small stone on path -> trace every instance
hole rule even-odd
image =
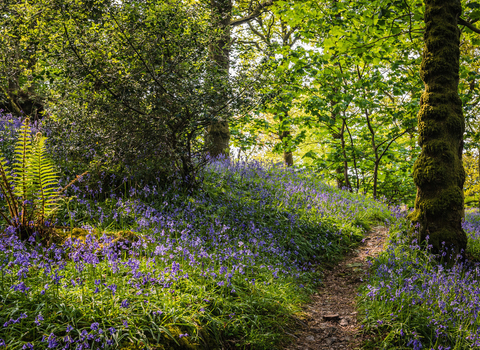
[[[337,339],[336,337],[330,337],[332,338],[327,338],[325,341],[327,345],[330,345],[338,340]]]
[[[335,321],[339,319],[339,315],[337,314],[326,314],[328,315],[323,315],[324,320],[327,321]]]

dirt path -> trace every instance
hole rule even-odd
[[[300,321],[299,330],[294,334],[295,340],[284,350],[314,350],[327,349],[331,350],[344,349],[352,350],[359,349],[363,341],[363,336],[360,330],[355,309],[355,301],[360,285],[368,267],[367,258],[376,256],[382,251],[387,232],[386,227],[375,227],[365,238],[362,244],[331,270],[327,272],[323,279],[323,284],[318,291],[312,298],[312,302],[305,307],[306,318]]]

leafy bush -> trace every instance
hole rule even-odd
[[[49,21],[49,26],[58,25],[66,45],[58,45],[57,37],[50,43],[51,49],[61,57],[62,76],[56,79],[57,87],[63,95],[68,94],[69,100],[61,100],[53,106],[49,120],[53,141],[52,148],[72,165],[86,163],[93,174],[99,169],[121,177],[134,175],[138,178],[151,180],[161,176],[163,182],[181,181],[177,184],[189,187],[197,185],[199,172],[206,163],[207,146],[204,139],[205,128],[217,120],[225,120],[234,112],[240,113],[244,106],[253,104],[251,79],[237,70],[236,78],[230,79],[212,58],[210,51],[219,36],[218,28],[212,28],[207,18],[211,15],[209,8],[200,2],[168,1],[119,3],[114,6],[103,6],[99,3],[91,3],[98,15],[93,22],[90,11],[85,11],[81,3],[69,1],[68,10],[52,14],[52,18],[59,18],[59,22]]]

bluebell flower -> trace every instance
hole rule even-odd
[[[37,326],[39,326],[44,319],[42,315],[40,314],[36,316],[35,321],[34,321]]]
[[[52,332],[47,339],[48,344],[48,348],[56,348],[58,345],[58,341],[57,343],[56,337]]]

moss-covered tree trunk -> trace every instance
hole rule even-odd
[[[461,226],[464,210],[463,186],[465,177],[462,161],[464,122],[461,100],[458,95],[459,69],[459,42],[460,34],[457,24],[461,11],[461,0],[425,0],[425,28],[424,39],[425,43],[420,75],[425,84],[425,90],[421,98],[421,107],[418,116],[419,142],[421,153],[414,165],[413,175],[417,190],[415,210],[410,218],[418,228],[419,240],[424,241],[428,235],[435,252],[439,251],[443,243],[458,252],[466,248],[467,238]]]

